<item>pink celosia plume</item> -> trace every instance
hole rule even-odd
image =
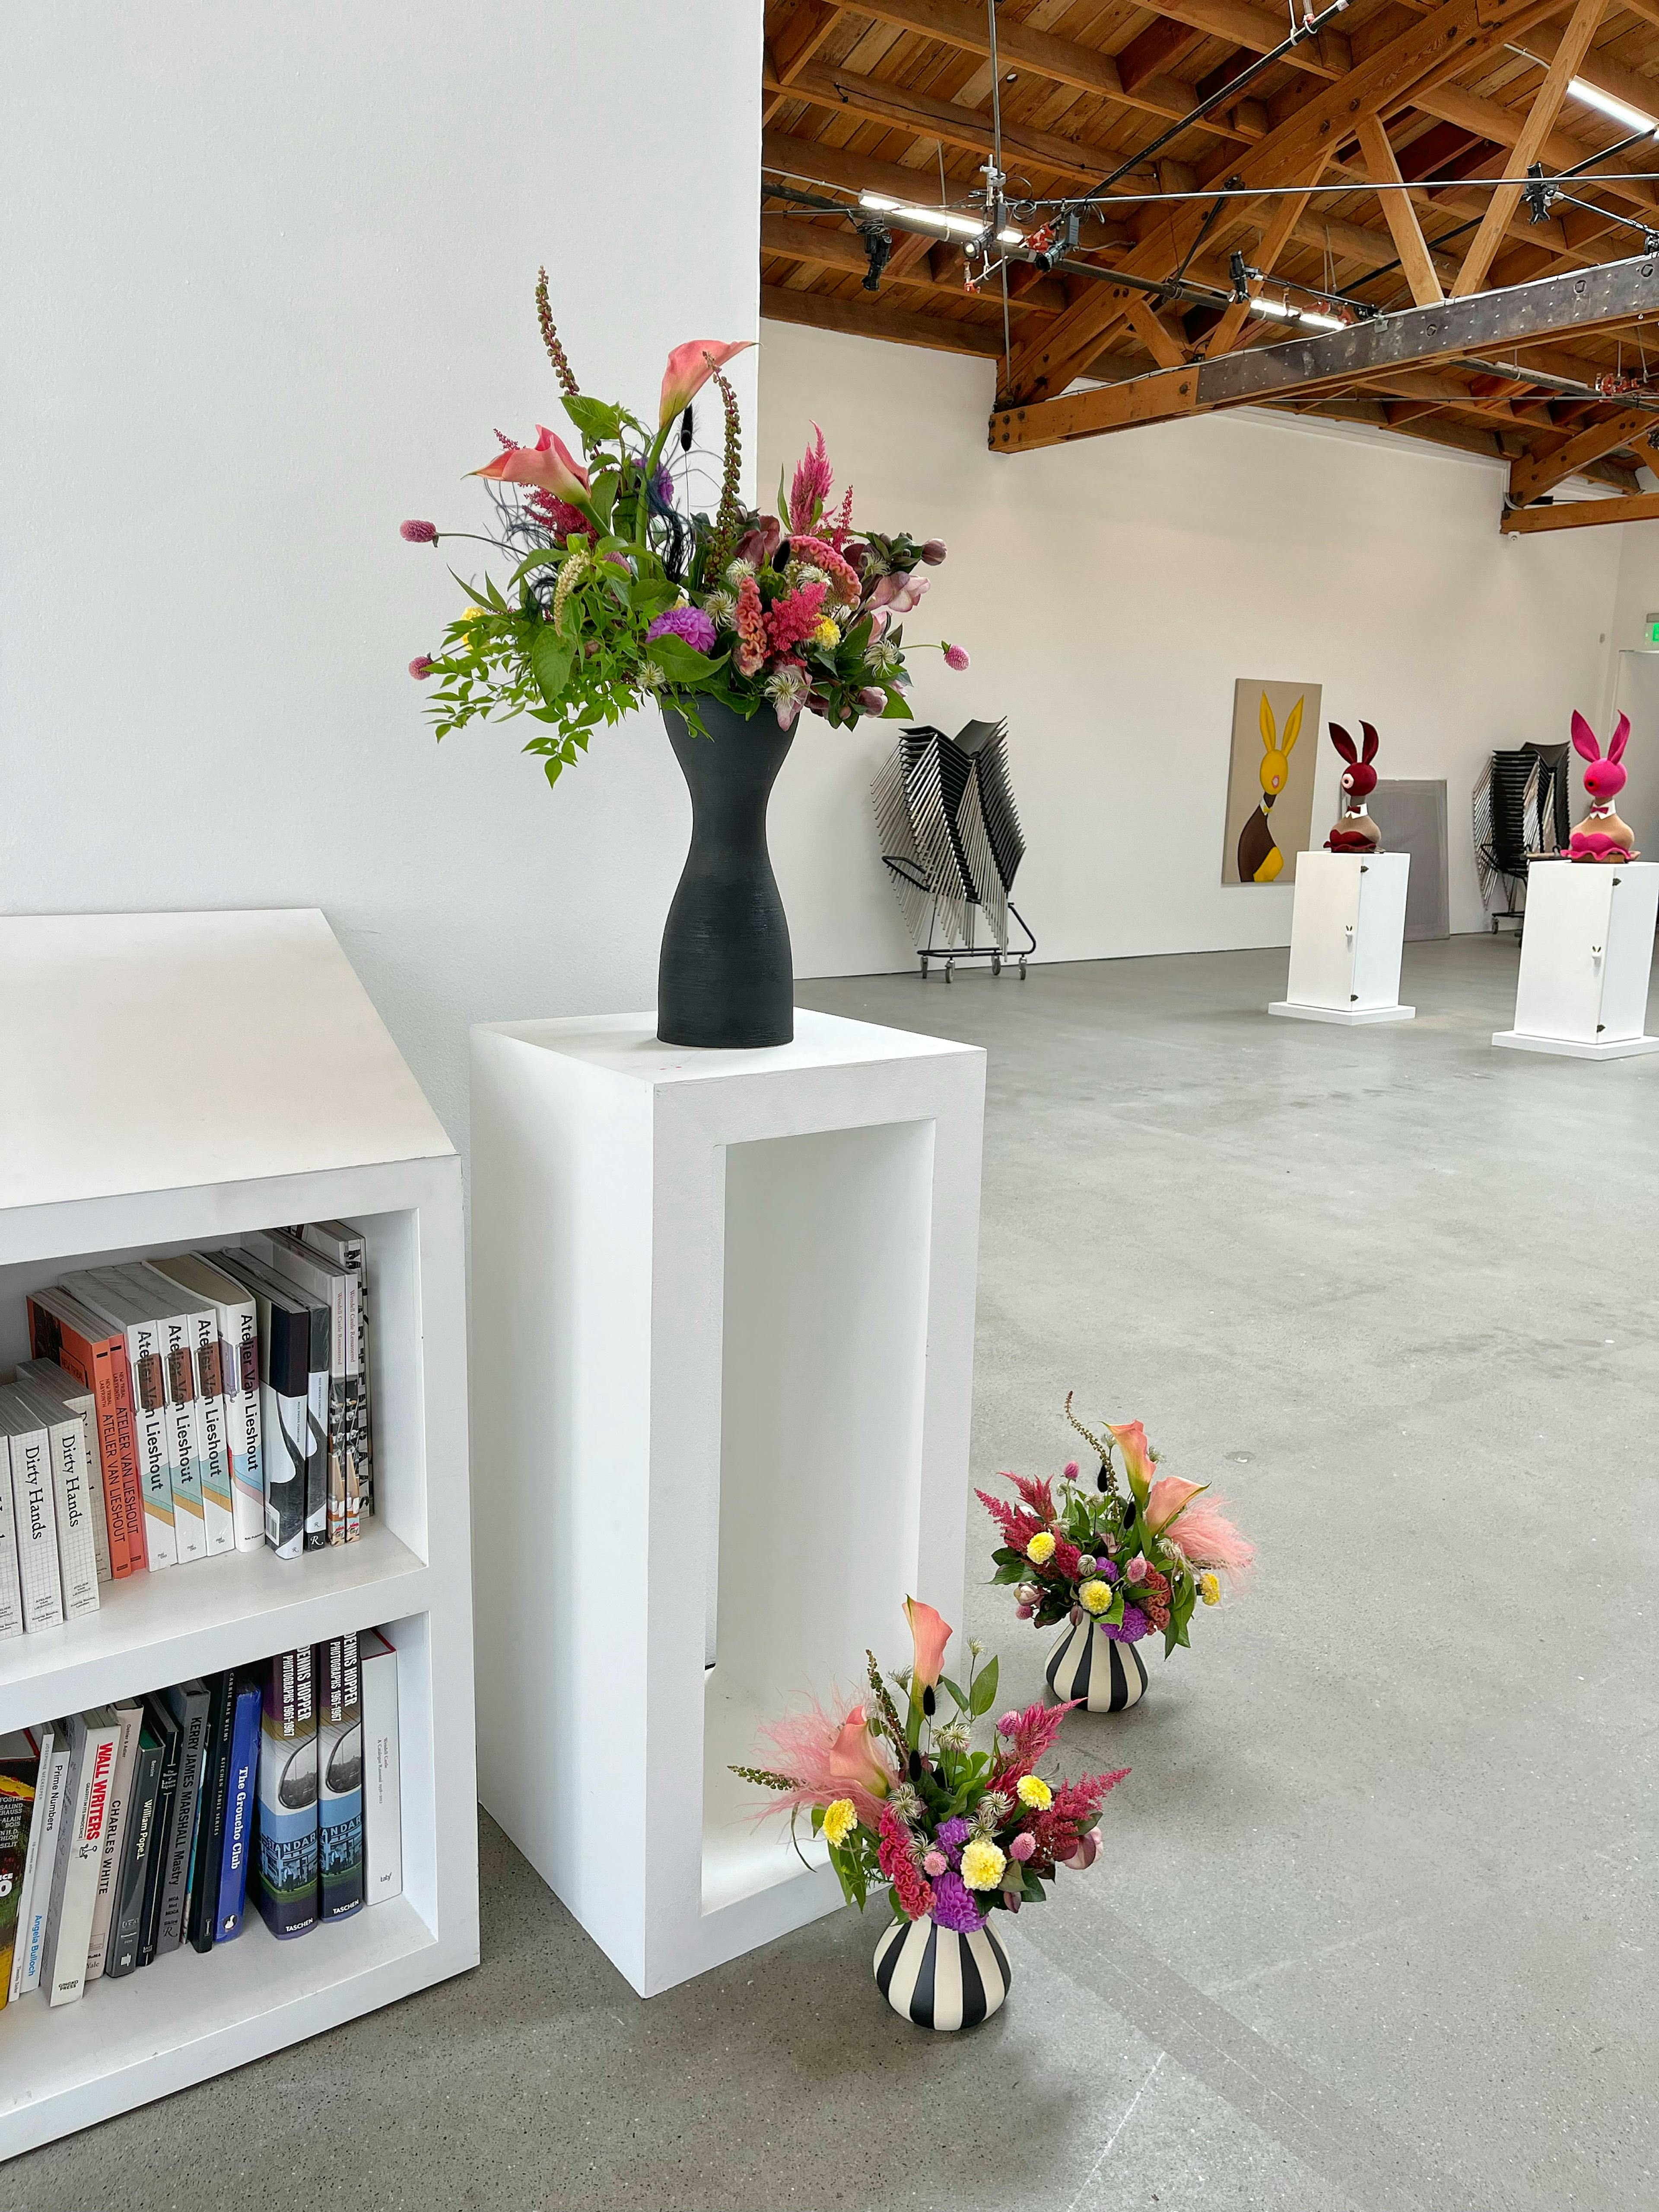
[[[808,446],[793,476],[788,499],[788,513],[792,533],[811,532],[827,504],[833,484],[833,474],[821,428],[814,422],[815,442]]]
[[[811,635],[820,619],[828,591],[827,585],[815,583],[802,586],[800,589],[775,601],[765,612],[764,620],[769,650],[774,654],[784,654]]]

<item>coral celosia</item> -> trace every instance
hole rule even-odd
[[[823,584],[809,584],[776,601],[765,611],[764,620],[767,640],[771,653],[781,656],[811,636],[821,614],[829,587]]]
[[[857,574],[835,547],[821,539],[807,537],[793,537],[790,542],[793,556],[819,568],[830,580],[830,586],[836,600],[850,605],[857,605],[862,591]]]
[[[1152,1628],[1160,1631],[1168,1627],[1170,1616],[1170,1585],[1167,1577],[1158,1570],[1149,1568],[1137,1594],[1137,1602],[1145,1613]]]
[[[732,665],[738,675],[750,678],[760,672],[768,652],[764,613],[757,585],[752,574],[744,575],[738,591],[735,614],[738,643],[733,652]]]
[[[906,1917],[913,1920],[928,1915],[933,1906],[933,1888],[916,1864],[915,1838],[890,1804],[883,1807],[879,1814],[878,1861],[881,1871],[892,1884],[895,1896]]]

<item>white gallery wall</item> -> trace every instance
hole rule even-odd
[[[0,264],[6,299],[0,368],[0,910],[19,912],[321,904],[450,1130],[465,1134],[466,1024],[482,1019],[649,1004],[663,912],[683,855],[690,806],[659,725],[607,732],[554,795],[518,747],[525,724],[482,725],[435,745],[406,669],[459,604],[441,559],[398,538],[406,516],[477,530],[490,512],[482,487],[462,479],[495,452],[495,425],[523,440],[564,419],[538,336],[532,294],[538,263],[550,268],[556,314],[583,386],[651,413],[669,347],[689,337],[757,334],[760,1],[509,0],[471,17],[430,0],[283,0],[281,7],[206,7],[193,0],[59,0],[8,12],[0,88]],[[737,363],[738,389],[752,403],[754,355]]]
[[[1378,726],[1384,775],[1447,779],[1452,930],[1482,927],[1468,826],[1471,791],[1482,757],[1495,746],[1565,739],[1571,709],[1601,700],[1625,526],[1504,538],[1497,529],[1505,471],[1496,464],[1415,443],[1258,415],[1158,427],[1012,459],[987,451],[992,364],[768,321],[762,325],[760,485],[770,493],[817,421],[865,526],[945,538],[950,556],[906,626],[906,641],[951,637],[970,649],[971,671],[952,676],[933,653],[915,657],[917,716],[952,731],[969,717],[1009,717],[1013,778],[1029,850],[1015,896],[1052,959],[1286,944],[1292,893],[1288,886],[1222,887],[1222,840],[1235,678],[1267,678],[1322,684],[1324,717]],[[804,722],[781,792],[775,847],[802,972],[861,972],[906,964],[909,945],[876,857],[866,789],[895,733],[872,724],[851,735]],[[1321,843],[1337,808],[1337,761],[1322,729],[1313,841]]]

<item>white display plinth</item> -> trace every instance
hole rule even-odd
[[[728,1773],[728,1762],[763,1765],[755,1723],[806,1692],[860,1686],[867,1646],[890,1668],[908,1656],[901,1602],[913,1593],[961,1622],[984,1068],[980,1049],[801,1011],[793,1045],[759,1052],[701,1052],[659,1043],[651,1014],[484,1026],[473,1031],[471,1228],[481,1796],[485,1806],[638,1991],[650,1996],[813,1919],[841,1901],[821,1846],[796,1856],[786,1821],[753,1823],[765,1794]]]
[[[1297,856],[1286,1000],[1269,1005],[1270,1014],[1320,1021],[1357,1024],[1411,1019],[1415,1009],[1398,1003],[1409,857],[1406,853],[1342,854],[1316,851]]]
[[[1659,896],[1659,863],[1612,864],[1534,861],[1529,868],[1514,1028],[1493,1036],[1495,1046],[1584,1058],[1614,1059],[1659,1050],[1659,1038],[1644,1034]]]

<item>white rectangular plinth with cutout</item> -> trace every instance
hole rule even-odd
[[[804,1869],[781,1820],[757,1828],[749,1815],[764,1795],[727,1771],[757,1759],[756,1721],[805,1692],[860,1684],[868,1646],[890,1667],[907,1656],[902,1599],[913,1593],[961,1620],[984,1066],[979,1049],[801,1011],[793,1045],[759,1052],[697,1052],[659,1043],[651,1015],[491,1025],[473,1031],[471,1235],[480,1789],[483,1803],[637,1990],[648,1996],[816,1917],[841,1901],[821,1849]]]
[[[1659,1050],[1659,1038],[1644,1034],[1659,896],[1659,863],[1534,862],[1529,869],[1514,1028],[1493,1036],[1495,1046],[1580,1058],[1613,1060]]]
[[[285,911],[0,919],[0,1030],[9,1079],[0,1090],[0,1374],[27,1354],[26,1293],[76,1267],[219,1244],[272,1224],[348,1218],[366,1232],[369,1283],[376,1511],[358,1542],[283,1562],[264,1550],[208,1559],[103,1585],[99,1611],[0,1644],[0,1733],[368,1626],[387,1626],[398,1654],[404,1894],[281,1944],[252,1911],[240,1937],[203,1957],[187,1947],[56,2008],[35,1993],[0,2011],[0,2157],[8,2157],[337,2025],[477,1964],[478,1939],[462,1235],[459,1159],[319,912]]]
[[[1320,851],[1301,854],[1297,862],[1286,1000],[1270,1005],[1272,1014],[1319,1021],[1359,1024],[1411,1019],[1415,1009],[1397,1003],[1410,859],[1407,854],[1339,854]]]

